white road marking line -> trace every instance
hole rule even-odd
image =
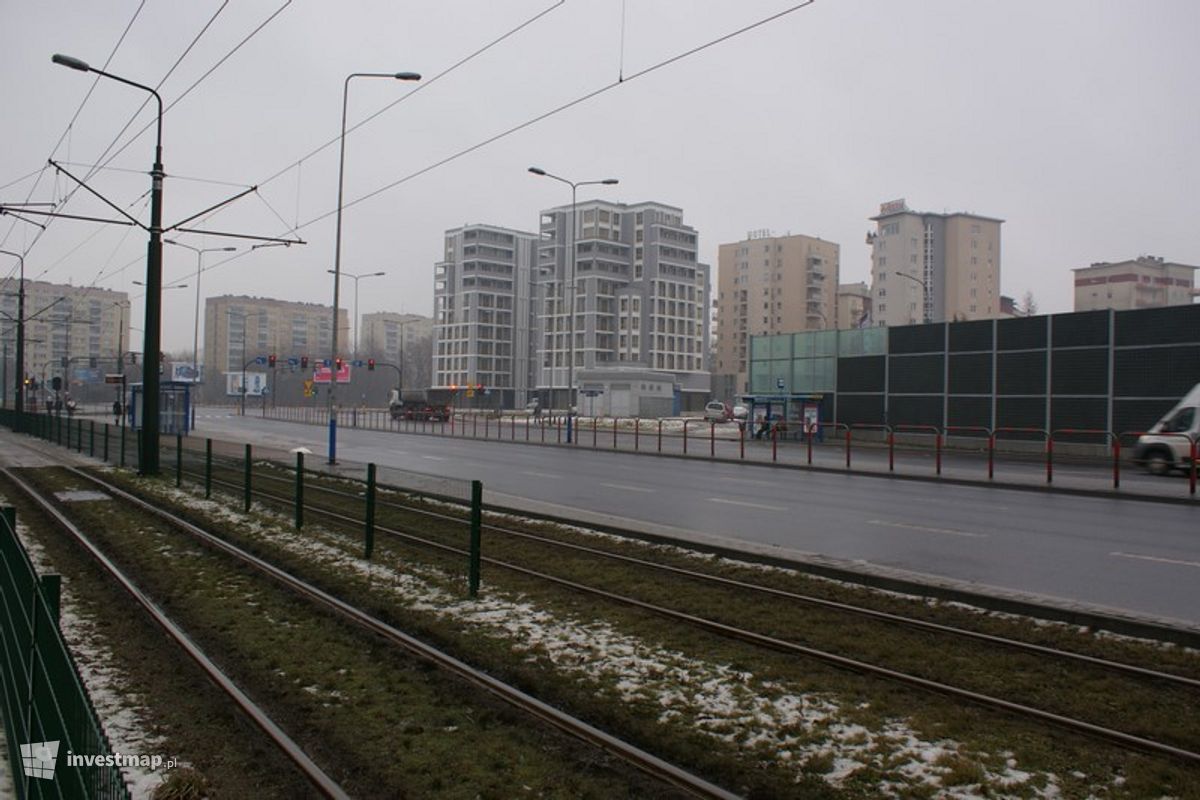
[[[937,528],[913,524],[880,520],[867,520],[868,524],[883,526],[892,527],[935,533],[960,536],[970,538],[986,538],[987,535],[975,532],[953,529]]]
[[[1118,550],[1109,554],[1112,556],[1118,557],[1179,565],[1195,567],[1200,568],[1200,562],[1173,559],[1161,557],[1119,552]]]
[[[559,479],[563,477],[562,475],[545,473],[532,471],[523,471],[522,474],[540,478]]]
[[[758,503],[724,499],[722,498],[708,498],[709,501],[718,503],[742,506],[762,510],[785,511],[789,511],[789,508]]]
[[[438,461],[445,461],[448,460],[444,457],[435,456],[427,455],[422,455],[421,458]]]
[[[752,479],[736,478],[723,478],[723,480],[731,482],[770,486],[775,486],[779,483],[770,481]]]
[[[656,490],[649,488],[602,482],[600,485],[605,487],[622,490],[629,491],[647,493],[651,493]]]

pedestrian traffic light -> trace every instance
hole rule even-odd
[[[271,353],[268,357],[268,366],[273,369],[275,368],[276,364],[276,355]]]
[[[481,383],[477,384],[476,384],[475,388],[476,392],[482,392],[484,389],[484,385]]]
[[[300,360],[300,364],[302,369],[308,369],[308,356],[301,356]]]
[[[457,393],[458,389],[459,388],[457,384],[452,384],[450,387],[452,392]]]
[[[335,359],[335,369],[339,372],[341,371],[343,364],[343,360],[340,356]]]
[[[54,376],[51,381],[52,389],[55,391],[60,391],[62,388],[62,378],[59,376]]]
[[[368,371],[374,371],[376,364],[375,359],[369,358],[367,362]]]
[[[129,353],[130,359],[130,363],[132,364],[136,364],[137,362],[137,355],[134,351]]]

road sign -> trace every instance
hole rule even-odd
[[[287,364],[292,367],[295,367],[299,365],[300,359],[296,357],[289,357],[287,360]]]
[[[320,384],[329,384],[333,370],[327,367],[318,367],[313,374],[313,382]],[[350,383],[351,379],[351,365],[344,362],[341,369],[338,373],[337,380],[338,384]]]
[[[304,387],[304,397],[310,397],[314,396],[314,380],[305,380],[303,385]]]
[[[263,356],[259,356],[254,359],[254,363],[258,365],[265,365],[267,362],[267,358]]]
[[[351,364],[355,367],[362,367],[365,365],[365,361],[360,359],[351,360]]]
[[[116,374],[105,374],[105,384],[122,384],[125,380],[125,376],[121,372]]]

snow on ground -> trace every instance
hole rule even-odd
[[[69,580],[64,580],[61,588],[60,628],[82,680],[114,752],[142,755],[163,754],[163,739],[153,734],[145,718],[145,702],[128,677],[116,666],[113,652],[98,633],[95,618],[80,611]],[[157,772],[134,765],[121,768],[133,800],[147,800],[165,777],[165,772]],[[39,575],[58,572],[41,545],[18,520],[17,533]]]
[[[371,577],[378,591],[387,591],[408,608],[465,623],[471,630],[502,637],[531,661],[548,661],[563,673],[601,687],[614,687],[626,703],[657,709],[660,722],[698,730],[774,767],[787,761],[800,779],[805,763],[828,764],[823,777],[835,787],[868,766],[887,776],[878,787],[881,796],[901,797],[916,785],[931,788],[936,798],[976,797],[980,786],[941,786],[942,778],[951,771],[942,758],[963,753],[958,742],[924,740],[902,719],[889,719],[876,731],[851,722],[854,708],[844,709],[835,695],[806,692],[795,686],[760,678],[725,664],[713,663],[627,635],[606,622],[566,616],[541,608],[525,597],[492,590],[486,597],[471,601],[448,589],[457,579],[434,568],[410,563],[401,570],[365,561],[349,553],[346,539],[313,525],[295,533],[287,517],[258,509],[256,522],[214,501],[205,501],[183,490],[163,489],[172,498],[210,516],[227,521],[324,567],[349,570]],[[1051,798],[1058,796],[1057,777],[1018,770],[1011,757],[1000,771],[982,770],[990,791],[1015,791],[1026,797]]]

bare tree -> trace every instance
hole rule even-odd
[[[1023,294],[1021,303],[1017,310],[1018,314],[1022,316],[1035,316],[1038,312],[1038,304],[1032,290],[1027,289]]]

